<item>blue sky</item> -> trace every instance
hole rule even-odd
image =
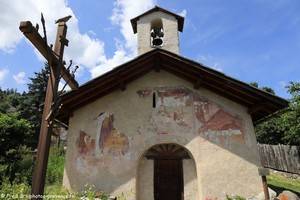
[[[127,0],[111,1],[105,0],[101,1],[93,0],[85,1],[71,0],[67,1],[61,0],[35,0],[23,1],[14,0],[6,2],[0,1],[0,24],[3,30],[0,30],[0,88],[17,88],[19,92],[27,89],[28,78],[33,76],[34,72],[40,71],[44,61],[33,48],[24,38],[17,28],[20,20],[30,20],[35,23],[39,21],[40,12],[44,12],[47,22],[47,27],[50,40],[54,39],[56,28],[53,20],[69,14],[74,15],[69,24],[68,36],[70,43],[66,50],[66,61],[72,59],[75,63],[80,65],[80,69],[76,75],[77,79],[81,84],[120,64],[136,56],[136,39],[130,26],[129,19],[157,5],[174,12],[185,16],[184,32],[180,34],[180,55],[195,60],[245,82],[257,81],[259,85],[272,87],[279,96],[289,98],[285,87],[289,81],[300,81],[300,1],[296,0],[192,0],[188,1],[176,0]]]

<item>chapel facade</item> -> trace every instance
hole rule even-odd
[[[117,196],[124,195],[127,200],[190,200],[225,199],[226,195],[255,196],[263,190],[258,170],[261,165],[253,126],[254,122],[286,106],[285,100],[260,90],[196,62],[179,55],[179,32],[183,32],[184,18],[160,7],[156,7],[131,20],[133,32],[137,34],[138,44],[138,56],[132,60],[119,66],[95,79],[62,96],[63,107],[59,117],[69,125],[65,168],[63,185],[71,190],[78,191],[83,189],[86,184],[93,185],[99,190],[105,191]]]

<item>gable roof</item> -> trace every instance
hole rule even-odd
[[[137,33],[137,21],[142,17],[151,13],[155,12],[160,11],[173,16],[177,19],[178,23],[178,29],[181,33],[183,31],[184,19],[185,18],[179,15],[162,8],[157,6],[155,6],[155,7],[134,18],[130,20],[132,25],[133,31],[135,33]]]
[[[251,115],[254,122],[273,113],[288,106],[288,101],[284,99],[254,87],[250,85],[230,77],[222,73],[205,66],[204,65],[178,55],[169,51],[157,48],[139,56],[88,82],[82,85],[78,89],[66,93],[61,96],[63,105],[59,117],[62,121],[67,122],[69,117],[73,111],[115,90],[119,89],[123,90],[126,88],[126,84],[142,76],[152,70],[159,72],[160,70],[164,70],[193,83],[195,89],[202,87],[206,88],[222,96],[247,107],[250,115]]]

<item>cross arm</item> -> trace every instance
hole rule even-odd
[[[58,66],[59,62],[58,56],[57,56],[48,45],[47,47],[43,38],[38,32],[36,28],[34,27],[30,21],[22,21],[20,24],[19,28],[20,30],[25,36],[38,50],[43,56],[46,60],[51,59],[53,65]],[[66,68],[63,64],[63,66],[61,69],[61,74],[63,78],[68,84],[72,90],[74,90],[78,88],[78,83]],[[47,56],[48,52],[50,52],[50,55],[48,55]]]

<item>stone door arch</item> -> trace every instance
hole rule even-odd
[[[185,200],[194,199],[197,194],[197,178],[195,164],[192,159],[187,149],[177,144],[171,143],[167,143],[163,144],[158,144],[153,146],[147,150],[142,158],[141,157],[138,173],[138,185],[137,189],[138,199],[142,200]],[[194,184],[189,183],[193,178]],[[194,166],[190,166],[192,162]]]

